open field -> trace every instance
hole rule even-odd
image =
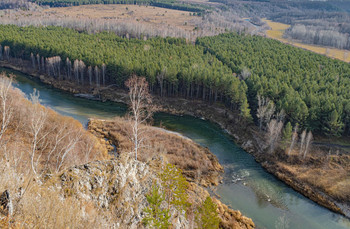
[[[192,31],[195,27],[195,23],[201,18],[197,16],[190,16],[190,12],[162,8],[150,6],[130,5],[117,5],[87,5],[70,7],[58,8],[50,8],[43,11],[44,14],[52,14],[57,16],[70,17],[81,19],[102,19],[110,21],[120,21],[137,22],[143,24],[161,25],[174,26],[188,31]]]
[[[240,18],[231,12],[216,10],[201,16],[193,15],[196,13],[186,11],[169,9],[151,6],[142,5],[114,4],[97,4],[95,5],[84,5],[68,7],[55,7],[51,8],[38,6],[35,10],[25,10],[15,9],[0,10],[0,24],[12,24],[20,26],[56,26],[74,29],[80,31],[86,31],[89,33],[98,33],[104,31],[113,32],[119,36],[142,39],[156,36],[163,37],[179,37],[187,39],[187,41],[195,42],[197,37],[208,36],[212,36],[229,31],[243,32],[251,34],[257,34],[256,27],[250,23]],[[189,0],[208,5],[207,0]]]
[[[289,28],[290,26],[286,24],[275,22],[268,20],[264,19],[264,21],[272,28],[266,32],[267,37],[271,38],[276,39],[284,43],[293,45],[294,46],[302,48],[316,53],[325,55],[329,57],[335,58],[343,61],[350,62],[350,55],[348,54],[348,50],[344,50],[333,48],[324,47],[315,45],[305,44],[295,41],[283,38],[283,34],[285,30]]]

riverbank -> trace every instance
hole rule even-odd
[[[273,174],[296,190],[318,203],[336,212],[347,214],[344,207],[338,205],[340,204],[328,194],[324,194],[323,190],[303,180],[296,180],[286,168],[282,167],[278,167],[278,162],[275,157],[270,157],[263,152],[266,147],[263,135],[256,129],[254,125],[247,125],[241,121],[238,114],[227,110],[224,106],[207,104],[200,101],[190,101],[185,99],[171,98],[157,98],[153,99],[160,107],[163,112],[182,115],[184,114],[204,118],[218,124],[229,133],[242,148],[254,155],[257,161],[261,163],[263,167],[267,168],[269,172]],[[125,103],[127,98],[125,91],[119,90],[113,87],[96,89],[84,88],[80,86],[76,86],[69,82],[57,82],[48,78],[18,68],[16,69],[39,78],[45,83],[72,93],[77,93],[92,94],[98,97],[102,100],[108,100]],[[9,65],[10,68],[17,68]],[[281,177],[279,174],[285,174]]]
[[[211,153],[208,149],[197,144],[190,139],[163,129],[150,126],[143,125],[140,127],[146,134],[143,143],[146,147],[142,148],[142,153],[138,156],[138,160],[150,166],[156,174],[161,172],[162,164],[167,163],[174,164],[178,168],[182,170],[184,176],[189,183],[189,190],[188,188],[189,199],[191,203],[200,204],[210,195],[206,189],[208,187],[217,186],[221,179],[221,175],[224,171],[222,166],[220,165],[216,156]],[[131,125],[128,120],[119,117],[112,120],[105,120],[91,119],[88,124],[88,130],[92,133],[99,139],[101,144],[106,146],[113,154],[115,149],[119,157],[125,155],[132,151],[133,144],[130,139],[130,129]],[[221,221],[220,228],[233,228],[252,229],[256,227],[251,219],[244,216],[237,210],[233,210],[219,200],[214,198]]]
[[[139,151],[141,152],[138,156],[138,160],[148,163],[154,158],[160,155],[162,155],[164,161],[176,165],[176,167],[182,170],[184,175],[189,182],[193,182],[204,187],[217,186],[221,180],[221,175],[224,171],[223,167],[219,164],[217,157],[213,154],[208,149],[197,144],[191,140],[180,135],[169,132],[164,129],[141,124],[140,129],[144,133],[142,136],[144,147]],[[131,140],[131,128],[132,124],[130,121],[123,118],[118,117],[112,120],[106,120],[90,119],[88,126],[88,130],[100,140],[101,144],[106,145],[106,148],[109,148],[112,154],[121,154],[131,152],[133,151],[133,143]]]

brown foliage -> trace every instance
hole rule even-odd
[[[106,151],[99,146],[96,138],[83,129],[82,125],[77,121],[72,118],[62,116],[53,111],[42,106],[36,101],[29,102],[20,91],[11,87],[8,92],[6,104],[11,110],[11,116],[8,116],[8,124],[1,139],[0,160],[7,160],[11,165],[15,165],[25,171],[27,170],[33,158],[33,164],[35,168],[35,173],[50,172],[57,172],[71,165],[85,163],[94,159],[101,158]],[[0,75],[4,80],[5,75]],[[1,119],[0,124],[5,123]],[[2,84],[6,81],[1,81]]]
[[[5,74],[0,74],[0,88],[9,90],[2,90],[6,96],[0,96],[0,104],[2,104],[0,111],[0,124],[2,132],[0,139],[0,191],[8,190],[13,204],[13,214],[7,217],[0,214],[0,227],[13,228],[85,228],[92,225],[100,226],[103,220],[98,218],[98,213],[90,215],[84,211],[86,203],[72,199],[62,199],[59,192],[41,183],[52,174],[73,165],[85,163],[95,159],[102,159],[107,157],[106,150],[91,133],[87,132],[80,123],[72,118],[59,115],[54,111],[46,108],[39,104],[37,95],[33,93],[31,101],[27,100],[22,92],[12,87],[10,82]]]
[[[146,134],[143,147],[141,147],[138,159],[145,162],[151,161],[156,156],[162,155],[167,162],[175,165],[182,170],[187,179],[197,181],[204,185],[217,184],[219,174],[222,170],[221,166],[217,161],[216,157],[206,148],[200,146],[189,139],[186,138],[175,133],[170,132],[163,129],[144,125],[142,127]],[[133,144],[129,136],[130,136],[131,128],[129,122],[122,118],[117,118],[112,121],[104,121],[94,120],[89,123],[89,128],[93,133],[102,138],[106,138],[111,139],[113,144],[117,146],[117,151],[120,153],[130,153],[133,149]]]

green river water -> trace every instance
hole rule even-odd
[[[177,116],[161,113],[155,115],[155,124],[160,123],[168,129],[180,133],[198,143],[209,148],[218,158],[220,162],[224,167],[225,171],[223,183],[216,187],[216,193],[221,197],[221,201],[234,209],[238,209],[245,215],[253,219],[258,228],[274,229],[282,218],[289,222],[289,229],[342,229],[346,228],[350,229],[350,223],[349,219],[328,210],[311,201],[284,184],[268,173],[257,163],[251,155],[247,153],[235,144],[227,134],[220,127],[207,121],[188,116]],[[126,110],[126,106],[118,103],[94,101],[76,97],[72,95],[50,87],[20,73],[11,71],[13,73],[17,75],[15,87],[19,88],[27,95],[33,92],[34,87],[40,91],[40,102],[44,105],[51,108],[63,115],[72,116],[84,124],[86,124],[89,118],[98,118],[105,119],[124,114]],[[5,71],[10,72],[10,70],[0,69],[0,71]]]

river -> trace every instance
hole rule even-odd
[[[254,159],[251,155],[247,153],[235,144],[227,134],[221,128],[214,124],[204,120],[188,116],[178,116],[161,113],[155,115],[155,124],[160,123],[168,129],[177,132],[210,149],[218,158],[220,162],[225,168],[224,182],[215,188],[217,194],[221,197],[221,201],[234,209],[238,209],[245,215],[253,219],[258,228],[263,228],[270,229],[287,227],[276,227],[276,225],[286,221],[291,229],[342,229],[346,228],[350,229],[350,220],[316,204],[295,191],[278,180],[273,176],[265,171]],[[36,80],[17,72],[1,69],[0,71],[12,72],[17,76],[15,86],[28,95],[36,88],[40,93],[40,102],[44,105],[64,115],[71,116],[86,125],[88,118],[98,118],[105,119],[125,114],[126,110],[126,106],[118,103],[94,101],[76,97],[72,95],[43,84]]]

